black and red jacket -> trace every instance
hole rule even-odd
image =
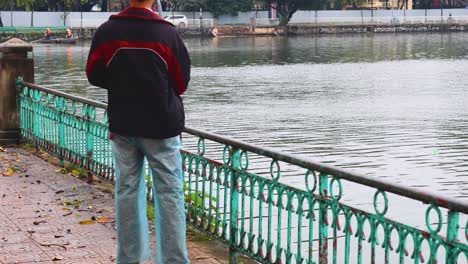
[[[185,119],[183,103],[180,95],[186,91],[190,76],[190,59],[187,50],[176,29],[172,24],[163,20],[160,16],[148,9],[130,7],[115,15],[97,29],[91,45],[86,70],[87,77],[90,83],[108,90],[108,110],[110,131],[126,136],[156,138],[167,138],[175,136],[181,133],[184,127]]]

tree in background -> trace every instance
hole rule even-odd
[[[13,10],[24,11],[33,11],[31,10],[40,11],[47,11],[48,9],[47,10],[48,5],[47,0],[0,0],[0,10],[10,10],[13,6]]]
[[[20,11],[64,11],[64,9],[67,11],[73,11],[78,12],[80,11],[87,12],[91,11],[92,7],[96,5],[103,6],[104,4],[107,8],[107,2],[102,0],[11,0],[12,2],[13,10]],[[0,10],[10,10],[10,0],[0,0]],[[120,1],[125,2],[124,6],[128,5],[127,4],[127,0],[114,0],[114,2]]]
[[[208,11],[212,12],[215,17],[220,17],[218,16],[226,14],[237,15],[239,11],[240,12],[250,11],[253,9],[254,3],[252,0],[238,0],[234,1],[230,0],[207,0],[206,4]]]
[[[172,1],[168,1],[168,6],[170,9],[174,8],[179,9],[185,11],[196,11],[200,10],[200,8],[206,9],[206,4],[207,0],[174,0]]]
[[[318,9],[318,7],[320,4],[320,0],[265,0],[261,0],[257,2],[264,2],[268,6],[274,9],[278,12],[280,21],[280,26],[284,26],[288,24],[295,12],[297,12],[299,9],[304,10]]]

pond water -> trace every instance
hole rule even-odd
[[[187,39],[186,43],[192,58],[192,79],[187,93],[184,97],[187,114],[187,125],[295,154],[373,176],[463,199],[468,198],[468,33],[454,33],[450,34],[409,34],[339,35],[283,38],[274,37],[198,39]],[[107,91],[88,85],[84,71],[90,43],[82,43],[76,46],[42,45],[35,46],[36,83],[67,92],[105,101]]]

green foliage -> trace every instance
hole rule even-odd
[[[213,215],[210,222],[208,222],[208,210],[209,208],[205,208],[206,212],[202,212],[202,204],[208,202],[212,212],[216,215],[220,215],[220,210],[216,207],[217,197],[211,197],[207,194],[203,195],[199,192],[197,193],[189,187],[187,183],[184,183],[184,198],[185,202],[190,210],[189,217],[195,218],[195,208],[197,208],[199,217],[200,215],[204,215],[204,223],[205,229],[209,224],[211,231],[214,231],[216,224],[216,219]],[[152,204],[148,203],[147,206],[147,216],[149,220],[153,221],[155,220],[154,207]],[[147,185],[152,185],[152,179],[146,174],[145,179]]]
[[[36,151],[36,146],[34,144],[28,143],[24,143],[20,146],[24,149],[30,152]]]
[[[217,207],[216,208],[217,197],[212,197],[208,194],[202,195],[202,192],[197,192],[189,187],[187,183],[184,183],[184,198],[187,205],[188,203],[189,213],[189,217],[193,219],[197,217],[201,217],[202,215],[203,222],[202,224],[205,229],[209,227],[212,232],[214,232],[216,225],[216,216],[222,215]],[[210,220],[209,216],[209,208],[213,214]],[[205,204],[205,211],[203,211],[202,204]],[[222,227],[221,222],[218,227]],[[208,209],[206,204],[208,201]]]
[[[30,11],[32,8],[34,4],[34,2],[38,1],[39,2],[44,0],[0,0],[0,9],[5,10],[10,10],[12,6],[14,10],[21,10]]]
[[[178,5],[181,10],[188,11],[194,11],[192,12],[199,11],[201,7],[204,11],[206,8],[206,4],[207,0],[176,0],[178,1],[174,1],[176,5]]]
[[[62,204],[65,206],[70,206],[75,207],[80,205],[84,202],[81,200],[73,199],[75,200],[67,200]]]
[[[248,11],[252,10],[253,6],[253,1],[251,0],[238,0],[234,1],[230,0],[207,0],[206,7],[207,5],[207,11],[208,11],[212,12],[215,17],[219,17],[221,15],[228,14],[233,15],[237,15],[238,12]]]
[[[152,221],[154,222],[155,218],[155,214],[154,207],[152,204],[148,203],[147,206],[147,218]]]
[[[16,0],[16,6],[19,7],[23,7],[26,11],[30,11],[33,5],[34,0]]]
[[[13,10],[24,11],[63,11],[64,9],[67,11],[90,11],[91,7],[102,2],[104,0],[0,0],[0,10],[10,10],[13,6]]]
[[[71,163],[67,163],[64,167],[59,170],[60,173],[67,174],[71,174],[81,179],[84,178],[88,176],[88,171],[85,169],[75,164]]]

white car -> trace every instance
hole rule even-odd
[[[170,22],[177,27],[183,28],[187,26],[188,24],[188,20],[186,16],[184,15],[172,15],[164,17],[165,20]]]

